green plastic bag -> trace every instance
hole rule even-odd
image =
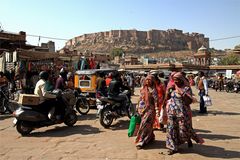
[[[128,137],[129,137],[133,136],[136,126],[136,125],[141,123],[141,117],[139,115],[135,115],[131,117],[129,126],[128,131]]]

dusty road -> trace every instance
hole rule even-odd
[[[110,129],[105,129],[101,127],[98,120],[95,115],[96,110],[92,110],[89,114],[84,116],[80,115],[77,124],[72,128],[64,126],[63,124],[39,129],[32,132],[30,136],[26,137],[20,136],[12,126],[13,117],[5,115],[0,115],[0,160],[36,160],[41,159],[48,160],[73,160],[77,159],[88,160],[133,160],[137,159],[141,160],[166,159],[179,159],[183,160],[198,159],[240,159],[240,94],[217,92],[210,90],[210,94],[213,100],[213,106],[209,107],[209,114],[205,115],[198,115],[198,104],[192,105],[193,115],[193,125],[196,130],[205,140],[205,144],[203,145],[194,144],[193,149],[188,149],[186,145],[182,145],[180,148],[180,153],[170,156],[165,154],[167,151],[165,147],[165,134],[159,131],[155,131],[156,138],[155,142],[151,143],[144,150],[137,150],[134,144],[134,137],[128,138],[127,132],[129,121],[127,117],[116,120]],[[133,102],[136,102],[138,96],[133,96]]]

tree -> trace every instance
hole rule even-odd
[[[240,43],[239,45],[237,45],[233,48],[236,49],[240,49]]]
[[[122,55],[124,52],[122,48],[113,48],[111,52],[111,55],[113,58],[117,56],[122,56]]]
[[[221,65],[239,65],[240,63],[240,57],[237,55],[233,53],[229,54],[222,58],[219,63]]]

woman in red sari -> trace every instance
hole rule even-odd
[[[155,139],[155,136],[153,132],[153,126],[156,114],[156,110],[158,110],[158,98],[157,91],[155,85],[154,77],[151,75],[150,75],[146,77],[144,85],[140,92],[140,98],[139,102],[138,111],[141,116],[141,123],[138,131],[137,136],[135,141],[137,149],[141,149],[142,147]]]

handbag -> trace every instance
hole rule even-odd
[[[136,135],[136,131],[135,130],[140,128],[137,126],[139,126],[141,122],[141,118],[140,115],[137,114],[131,117],[129,126],[128,131],[128,137],[134,136],[134,132]]]
[[[212,106],[212,101],[210,96],[208,96],[204,95],[203,98],[205,106]]]

